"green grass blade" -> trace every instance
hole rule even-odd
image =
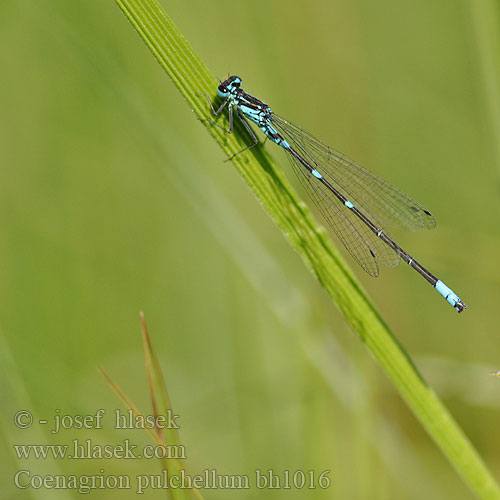
[[[326,236],[313,219],[307,208],[300,200],[282,173],[263,148],[254,148],[244,154],[236,156],[232,162],[266,211],[327,292],[400,392],[404,399],[464,480],[481,499],[500,499],[500,490],[474,448],[438,398],[427,385],[369,300],[362,288]],[[198,118],[211,118],[206,100],[200,93],[205,93],[213,97],[217,82],[163,10],[156,0],[115,0],[118,5],[174,83]],[[236,124],[235,133],[230,135],[216,127],[204,122],[207,129],[229,157],[247,145],[241,133],[241,127]]]

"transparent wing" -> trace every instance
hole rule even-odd
[[[273,124],[279,133],[313,166],[337,189],[345,196],[379,227],[384,230],[388,226],[408,230],[431,229],[436,225],[434,216],[419,203],[386,181],[347,157],[343,154],[320,141],[306,131],[273,113],[272,118]]]
[[[323,216],[352,256],[367,273],[375,277],[379,275],[379,261],[391,267],[397,266],[399,262],[399,255],[386,245],[349,209],[344,205],[322,184],[305,169],[291,154],[287,155],[295,172]]]

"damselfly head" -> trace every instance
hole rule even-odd
[[[237,76],[231,76],[220,84],[218,88],[218,93],[219,97],[223,98],[227,98],[229,94],[235,94],[237,90],[241,84],[241,79]]]

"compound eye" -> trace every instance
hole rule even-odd
[[[219,85],[217,92],[220,97],[224,98],[228,96],[229,95],[229,91],[228,90],[223,84]]]

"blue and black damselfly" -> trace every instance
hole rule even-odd
[[[323,216],[356,261],[371,276],[378,276],[380,263],[390,267],[397,267],[401,258],[421,275],[460,313],[467,307],[454,292],[394,242],[385,229],[386,225],[408,230],[431,229],[436,225],[434,216],[420,204],[384,180],[336,150],[318,140],[309,133],[272,112],[269,106],[241,89],[241,77],[231,76],[219,85],[217,93],[224,101],[216,111],[207,95],[213,113],[218,117],[227,105],[229,117],[229,130],[213,123],[227,132],[233,133],[233,108],[254,142],[239,153],[256,145],[258,140],[246,119],[255,123],[267,137],[285,150],[294,170]]]

